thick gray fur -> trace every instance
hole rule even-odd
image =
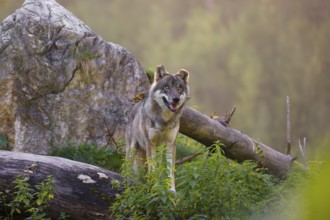
[[[166,145],[168,154],[166,156],[167,164],[172,164],[167,168],[171,171],[169,177],[171,180],[171,190],[175,191],[174,171],[176,151],[175,141],[179,130],[180,119],[186,102],[190,97],[188,82],[189,74],[186,70],[182,69],[176,74],[169,74],[165,69],[163,65],[158,66],[154,77],[154,81],[149,90],[149,92],[145,99],[141,101],[133,107],[126,130],[126,160],[133,160],[134,171],[137,175],[138,168],[146,164],[150,159],[154,160],[156,156],[156,147]],[[148,170],[150,171],[155,168],[148,162]]]

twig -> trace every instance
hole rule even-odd
[[[291,151],[291,132],[290,115],[290,99],[288,95],[286,100],[287,106],[287,139],[286,154],[289,155],[290,155]]]
[[[235,112],[236,108],[236,106],[234,106],[231,111],[226,113],[225,116],[225,121],[228,125],[232,117]]]
[[[217,116],[215,112],[213,112],[210,116],[212,119],[216,120],[226,127],[228,126],[234,113],[236,109],[236,106],[234,106],[231,111],[227,112],[229,111],[226,112],[225,116]]]
[[[202,154],[202,152],[199,152],[192,154],[182,158],[178,160],[177,160],[175,164],[178,165],[179,165],[191,160],[196,157]]]
[[[303,146],[302,146],[300,138],[299,141],[299,148],[303,159],[303,163],[305,166],[307,162],[306,153],[306,137],[304,137],[303,140]]]
[[[103,123],[104,122],[107,134],[110,138],[110,139],[116,148],[116,149],[120,149],[119,148],[113,136],[114,136],[114,131],[115,133],[116,126],[114,126],[113,132],[110,132],[110,130],[106,121],[104,117],[103,119]],[[108,145],[110,144],[108,143],[107,143]]]

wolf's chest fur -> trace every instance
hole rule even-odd
[[[179,128],[179,122],[182,110],[180,110],[180,112],[175,113],[175,114],[171,112],[163,112],[160,114],[156,116],[156,120],[152,121],[151,125],[148,129],[148,133],[150,140],[154,140],[153,142],[158,145],[162,143],[171,142],[175,141]]]

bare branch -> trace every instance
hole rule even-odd
[[[177,160],[175,164],[178,165],[182,164],[188,161],[190,161],[194,158],[202,154],[202,152],[198,152],[193,154],[192,154],[182,158],[178,160]]]
[[[298,143],[299,149],[303,159],[303,163],[305,164],[306,158],[305,159],[305,154],[303,148],[301,144],[301,140],[299,138],[299,145]]]
[[[300,138],[299,141],[299,149],[303,159],[303,164],[305,165],[307,164],[306,151],[306,137],[304,137],[303,140],[303,146],[302,146]]]
[[[228,127],[228,126],[233,115],[236,109],[236,106],[235,106],[230,110],[232,111],[227,111],[225,115],[226,116],[219,116],[215,114],[217,113],[213,112],[210,116],[210,118],[211,118],[219,122],[226,127]]]
[[[288,95],[286,100],[287,104],[287,139],[286,154],[289,155],[290,155],[291,151],[291,131],[290,114],[290,99]]]

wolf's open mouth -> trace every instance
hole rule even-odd
[[[175,112],[176,112],[177,108],[178,105],[175,103],[170,103],[166,100],[167,99],[163,97],[163,100],[165,104],[168,108],[170,111]]]

